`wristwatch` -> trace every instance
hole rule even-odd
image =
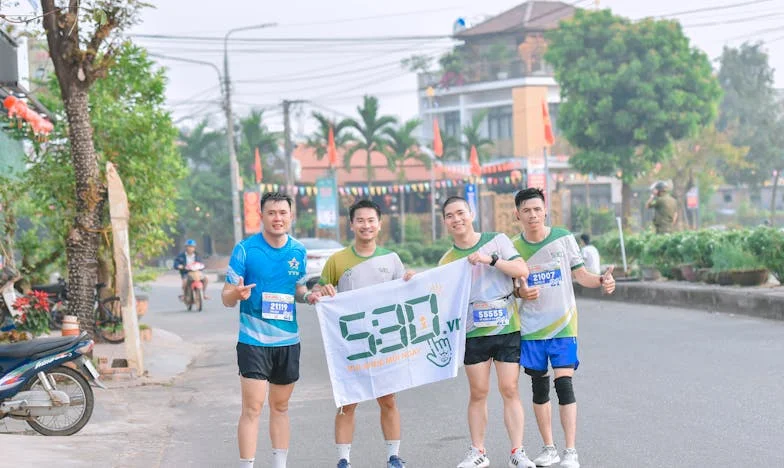
[[[600,275],[599,278],[600,287],[604,283],[605,279],[603,275]]]
[[[493,253],[491,256],[491,261],[489,265],[491,266],[495,266],[496,262],[499,260],[499,256],[497,254]]]

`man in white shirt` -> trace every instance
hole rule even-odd
[[[584,262],[586,270],[595,274],[600,274],[600,256],[597,248],[590,243],[590,234],[584,233],[580,235],[581,244],[583,244],[581,252]]]

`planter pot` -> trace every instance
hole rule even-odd
[[[137,316],[140,317],[144,316],[147,313],[149,300],[148,296],[144,295],[136,295],[136,306]]]
[[[768,277],[768,273],[767,269],[757,269],[755,270],[747,270],[725,271],[717,273],[717,282],[721,285],[729,285],[731,284],[743,286],[755,286],[760,285],[766,282]]]
[[[700,281],[708,283],[710,282],[709,279],[711,278],[712,274],[711,270],[708,268],[700,268],[696,270],[697,281]]]
[[[152,334],[153,330],[150,328],[146,328],[144,329],[140,329],[140,336],[142,341],[144,341],[148,342],[152,340]]]
[[[641,272],[643,281],[655,281],[661,279],[662,275],[658,269],[652,266],[641,266]]]
[[[674,267],[670,269],[670,277],[674,280],[679,281],[683,281],[684,279],[680,267]]]
[[[681,275],[685,281],[694,282],[698,281],[698,271],[694,267],[694,265],[690,264],[685,264],[680,266],[680,271]]]

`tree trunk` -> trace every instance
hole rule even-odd
[[[94,336],[94,297],[97,280],[99,239],[102,213],[106,195],[105,183],[101,182],[97,154],[94,147],[93,136],[88,105],[88,89],[73,82],[64,85],[61,80],[62,93],[69,126],[69,139],[76,186],[76,216],[70,229],[66,241],[66,248],[68,271],[68,314],[78,316],[80,328]]]
[[[368,149],[367,151],[366,160],[366,164],[368,184],[368,189],[372,188],[372,183],[373,171],[371,155],[372,153],[372,149]]]
[[[632,191],[630,183],[625,180],[622,180],[622,215],[623,227],[625,231],[631,228],[631,211]]]
[[[779,180],[780,170],[776,170],[775,173],[771,197],[770,220],[771,226],[775,226],[776,199],[778,182]]]

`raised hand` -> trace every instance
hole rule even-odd
[[[615,282],[614,278],[612,274],[615,267],[611,265],[602,276],[602,283],[603,291],[608,294],[612,294],[615,290]]]
[[[238,285],[236,287],[236,291],[239,293],[241,300],[248,300],[251,294],[251,290],[256,286],[255,282],[254,284],[244,285],[244,279],[240,276]]]

